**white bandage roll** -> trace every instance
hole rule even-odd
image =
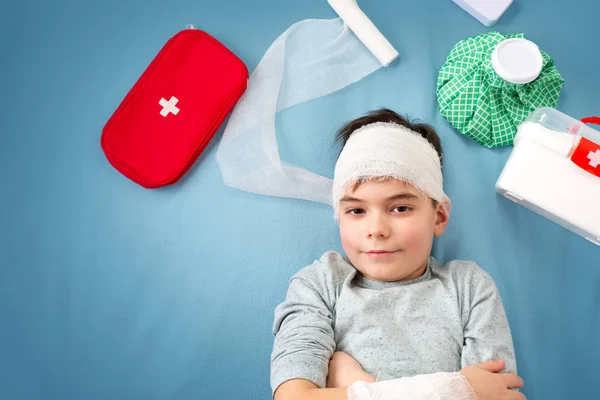
[[[397,58],[398,53],[395,49],[359,7],[355,0],[327,0],[331,6],[338,14],[342,19],[361,41],[375,56],[379,60],[383,66],[388,66],[393,60]]]

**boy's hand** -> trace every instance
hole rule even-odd
[[[506,363],[502,360],[484,362],[464,368],[459,372],[467,379],[476,395],[478,400],[525,400],[526,398],[523,394],[515,390],[510,390],[511,388],[523,388],[523,380],[515,374],[499,373],[504,367]]]
[[[327,388],[345,387],[349,387],[355,382],[360,381],[375,382],[375,377],[365,372],[357,361],[345,352],[338,351],[334,353],[329,363],[329,370],[327,380]]]

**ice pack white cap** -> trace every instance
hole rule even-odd
[[[543,65],[543,57],[537,45],[529,40],[521,38],[513,38],[505,40],[498,44],[492,54],[492,65],[497,74],[503,79],[508,82],[518,84],[524,84],[532,82],[540,75]]]

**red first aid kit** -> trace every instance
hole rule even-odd
[[[186,29],[178,33],[167,42],[123,100],[102,131],[101,146],[109,162],[125,176],[146,188],[155,188],[177,182],[188,170],[209,142],[227,115],[245,91],[248,79],[248,71],[242,61],[222,44],[206,33],[197,29]]]

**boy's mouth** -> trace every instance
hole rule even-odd
[[[385,250],[370,250],[372,251],[365,252],[369,257],[376,258],[384,258],[390,256],[398,251],[396,250],[391,251]]]

